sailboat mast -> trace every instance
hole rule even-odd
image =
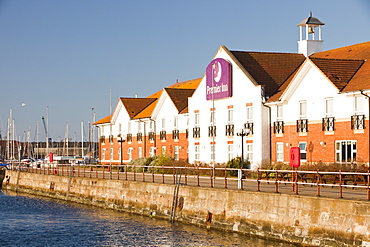
[[[84,143],[83,128],[83,121],[81,121],[81,136],[82,140],[81,145],[81,156],[84,157],[84,151],[83,146],[84,148]]]

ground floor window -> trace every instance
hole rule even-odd
[[[110,160],[113,160],[113,155],[114,149],[112,148],[110,148]]]
[[[307,158],[307,143],[305,142],[299,142],[300,154],[300,159],[305,161]]]
[[[153,157],[155,154],[155,147],[150,147],[149,151],[150,157]]]
[[[336,161],[342,163],[349,163],[356,162],[357,152],[357,141],[345,140],[343,141],[336,141]]]
[[[228,144],[228,159],[229,161],[233,159],[234,157],[233,144]]]
[[[167,151],[166,153],[166,146],[162,146],[161,149],[161,153],[162,155],[166,155]]]
[[[195,161],[200,161],[200,145],[195,145]]]
[[[246,148],[246,161],[249,162],[253,161],[253,143],[247,143]]]
[[[174,158],[175,160],[179,160],[179,146],[174,146]]]
[[[283,162],[284,160],[284,147],[283,142],[277,142],[276,145],[276,161],[279,162]]]
[[[132,159],[132,152],[133,148],[128,148],[128,153],[127,151],[128,155],[128,160],[131,161]]]
[[[138,158],[142,158],[143,154],[143,150],[142,147],[138,147]]]

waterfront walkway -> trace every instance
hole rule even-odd
[[[63,165],[58,167],[26,168],[21,169],[22,172],[26,172],[64,176],[109,179],[170,184],[178,184],[183,185],[237,190],[256,191],[271,193],[275,193],[294,194],[304,196],[316,196],[334,198],[352,199],[361,200],[370,200],[370,173],[358,173],[306,171],[272,170],[258,170],[217,168],[175,167],[159,167],[137,166],[67,166]],[[230,176],[231,173],[237,176]],[[15,165],[13,169],[18,169]]]

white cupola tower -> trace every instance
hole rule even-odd
[[[310,12],[310,15],[299,23],[297,26],[299,27],[300,31],[300,39],[298,42],[298,53],[302,53],[303,54],[307,57],[316,52],[319,52],[323,50],[322,30],[322,26],[326,24],[322,22],[318,19],[312,16],[312,12]],[[317,30],[314,29],[317,28],[318,30],[318,34],[316,34]]]

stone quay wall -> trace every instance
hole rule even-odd
[[[370,246],[370,202],[350,200],[270,193],[185,186],[179,185],[177,205],[173,220],[198,226],[273,239],[311,246]],[[170,220],[174,195],[175,185],[91,178],[84,178],[27,173],[7,170],[6,175],[10,176],[10,180],[3,183],[3,189],[50,197],[63,200],[109,208]]]

